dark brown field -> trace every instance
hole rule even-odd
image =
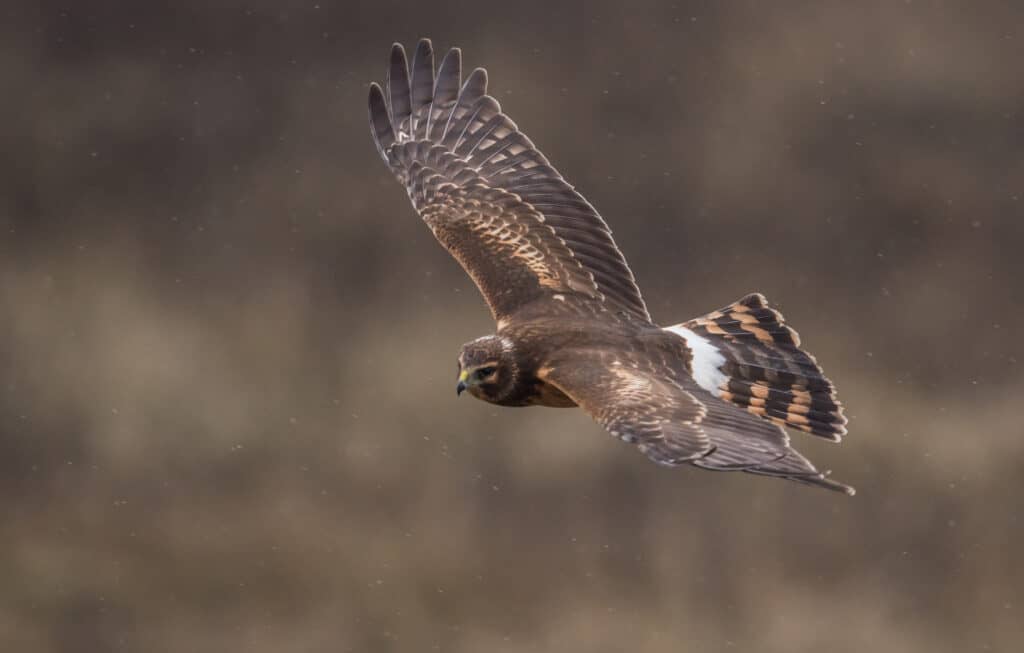
[[[75,652],[704,652],[1018,651],[1024,649],[1024,425],[1024,4],[1017,2],[637,2],[468,2],[94,1],[3,3],[0,20],[0,650]],[[759,290],[781,309],[837,385],[852,422],[842,446],[793,434],[804,454],[859,490],[854,498],[749,475],[661,469],[574,410],[495,408],[454,393],[455,358],[460,344],[494,328],[474,286],[421,224],[374,149],[365,117],[368,82],[383,79],[389,46],[422,37],[463,48],[467,67],[485,66],[504,109],[611,223],[657,321],[674,324]]]

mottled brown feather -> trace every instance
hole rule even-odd
[[[651,320],[627,263],[612,239],[610,229],[594,208],[566,182],[486,91],[487,72],[476,68],[459,90],[462,58],[458,50],[449,51],[434,79],[432,46],[424,39],[417,46],[411,77],[404,49],[396,43],[390,56],[387,98],[375,84],[371,86],[369,107],[373,134],[381,155],[407,190],[413,204],[439,240],[462,265],[481,290],[497,321],[506,320],[527,304],[539,301],[575,302],[584,312],[607,319],[632,319],[647,324]]]
[[[700,424],[707,410],[701,402],[654,370],[641,368],[635,361],[627,362],[614,359],[615,354],[599,350],[577,350],[565,353],[541,369],[537,375],[543,382],[553,385],[574,401],[615,437],[637,445],[652,461],[667,465],[675,465],[706,456],[714,448]]]

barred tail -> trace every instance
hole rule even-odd
[[[846,419],[835,395],[835,388],[812,356],[801,349],[798,334],[786,324],[782,315],[770,307],[763,295],[755,293],[719,310],[668,329],[684,337],[693,355],[693,375],[698,384],[713,394],[769,421],[836,441],[846,434]]]

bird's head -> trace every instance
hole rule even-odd
[[[510,339],[498,336],[485,336],[463,345],[458,360],[457,394],[467,391],[476,398],[496,404],[510,395],[517,382],[518,371],[513,354],[513,348]]]

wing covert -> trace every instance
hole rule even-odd
[[[703,458],[715,449],[701,425],[707,410],[703,403],[671,381],[638,364],[622,362],[609,353],[573,350],[540,370],[539,377],[546,383],[550,383],[573,400],[614,436],[636,445],[653,461],[666,465],[675,465]]]

